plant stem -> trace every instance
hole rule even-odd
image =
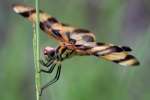
[[[36,92],[36,100],[40,100],[39,92],[40,90],[40,75],[39,71],[40,71],[39,61],[40,57],[39,52],[39,0],[35,0],[36,12],[36,23],[32,26],[34,27],[33,42],[33,46],[34,58],[35,72],[35,78]]]

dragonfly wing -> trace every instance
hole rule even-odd
[[[61,27],[65,25],[66,24],[61,24],[58,20],[44,12],[40,10],[39,13],[39,25],[41,30],[48,34],[48,36],[55,38],[57,41],[66,41],[68,40],[64,37],[63,33],[61,34],[59,30],[64,29]],[[34,24],[36,21],[36,12],[35,8],[29,6],[18,4],[14,5],[13,6],[13,10],[17,13],[26,18]],[[53,27],[59,28],[58,29],[54,29],[52,30]],[[71,28],[67,28],[67,30],[72,30]]]
[[[93,55],[99,58],[102,58],[106,60],[111,61],[124,66],[130,66],[139,65],[139,61],[132,55],[129,54],[130,51],[132,51],[130,47],[126,46],[119,46],[111,44],[101,43],[90,43],[92,44],[87,43],[87,45],[77,45],[78,49],[77,48],[77,52],[81,52],[79,54],[81,53],[82,54],[81,50],[82,51],[83,51],[85,55]]]
[[[94,34],[87,30],[83,29],[75,28],[70,26],[63,23],[62,23],[55,18],[40,10],[39,13],[39,20],[40,26],[39,24],[41,31],[42,29],[45,33],[49,34],[47,35],[54,38],[58,41],[60,42],[73,43],[71,42],[75,43],[81,40],[89,42],[87,41],[95,41],[95,37]],[[36,12],[35,8],[30,7],[28,6],[17,4],[18,5],[13,5],[13,10],[17,13],[26,18],[33,23],[35,23],[36,19]]]

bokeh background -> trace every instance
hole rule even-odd
[[[141,61],[141,65],[137,67],[123,67],[119,65],[92,57],[76,57],[67,60],[63,62],[63,66],[61,76],[59,81],[44,91],[42,98],[42,100],[150,100],[150,56],[149,52],[150,48],[150,0],[40,0],[40,8],[47,12],[61,21],[69,24],[73,26],[84,28],[88,29],[95,33],[97,41],[104,42],[108,42],[120,45],[127,45],[133,48],[133,54]],[[27,20],[16,14],[12,10],[11,5],[18,3],[34,6],[34,0],[0,0],[0,100],[35,100],[34,66],[33,53],[32,45],[33,31],[31,25]],[[40,51],[42,56],[42,49],[46,46],[57,46],[57,42],[49,38],[40,30]],[[55,72],[52,74],[41,74],[41,83],[44,84],[52,78],[54,77]]]

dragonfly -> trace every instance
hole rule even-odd
[[[136,57],[130,54],[129,52],[133,51],[132,50],[129,46],[123,46],[117,45],[110,43],[98,42],[97,43],[96,38],[94,33],[86,29],[79,28],[73,27],[58,20],[54,17],[41,10],[39,10],[39,26],[42,31],[48,35],[48,37],[52,38],[57,41],[59,45],[56,47],[46,46],[43,50],[44,59],[41,59],[40,62],[46,69],[41,69],[41,71],[39,72],[52,73],[55,67],[57,66],[57,71],[55,77],[46,84],[41,88],[41,94],[44,89],[56,82],[59,78],[61,70],[61,63],[66,59],[68,59],[74,56],[94,56],[98,58],[100,58],[119,64],[123,66],[136,66],[140,64]],[[18,14],[19,14],[25,18],[27,18],[33,24],[35,24],[36,20],[36,11],[34,7],[32,7],[25,5],[20,4],[16,4],[14,5],[13,6],[13,11]]]

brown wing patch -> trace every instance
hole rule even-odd
[[[79,33],[90,33],[90,31],[85,29],[80,29],[78,28],[76,29],[72,32]]]
[[[126,46],[119,46],[111,44],[103,43],[93,43],[90,45],[77,45],[78,50],[77,51],[79,55],[84,53],[86,55],[93,55],[99,58],[103,58],[103,59],[117,63],[124,66],[132,66],[139,65],[139,63],[137,59],[132,55],[128,54],[129,51],[131,51],[131,48]]]
[[[73,40],[78,41],[79,39],[87,42],[95,41],[95,37],[93,33],[92,34],[89,30],[83,29],[75,28],[60,22],[55,18],[40,10],[39,15],[39,19],[40,23],[39,25],[42,31],[43,30],[46,34],[47,32],[48,36],[55,38],[57,41],[61,42],[65,42],[70,43],[70,41],[68,40]],[[13,10],[17,13],[31,21],[33,23],[35,23],[36,19],[36,12],[34,8],[27,6],[23,5],[19,5],[19,4],[17,5],[13,5]],[[66,35],[67,34],[65,33],[70,34],[70,38]],[[89,34],[89,36],[83,36],[85,34]],[[74,34],[78,34],[77,39],[76,36]],[[83,35],[81,35],[82,33]]]
[[[128,50],[126,47],[126,50],[123,46],[123,48],[119,46],[109,46],[104,49],[100,49],[100,48],[95,51],[96,56],[110,61],[117,63],[124,66],[132,66],[139,65],[139,63],[137,59],[132,55],[128,54],[128,51],[130,51],[128,47]]]
[[[139,63],[134,56],[130,55],[127,55],[122,59],[113,60],[113,62],[118,63],[122,65],[139,65]]]

